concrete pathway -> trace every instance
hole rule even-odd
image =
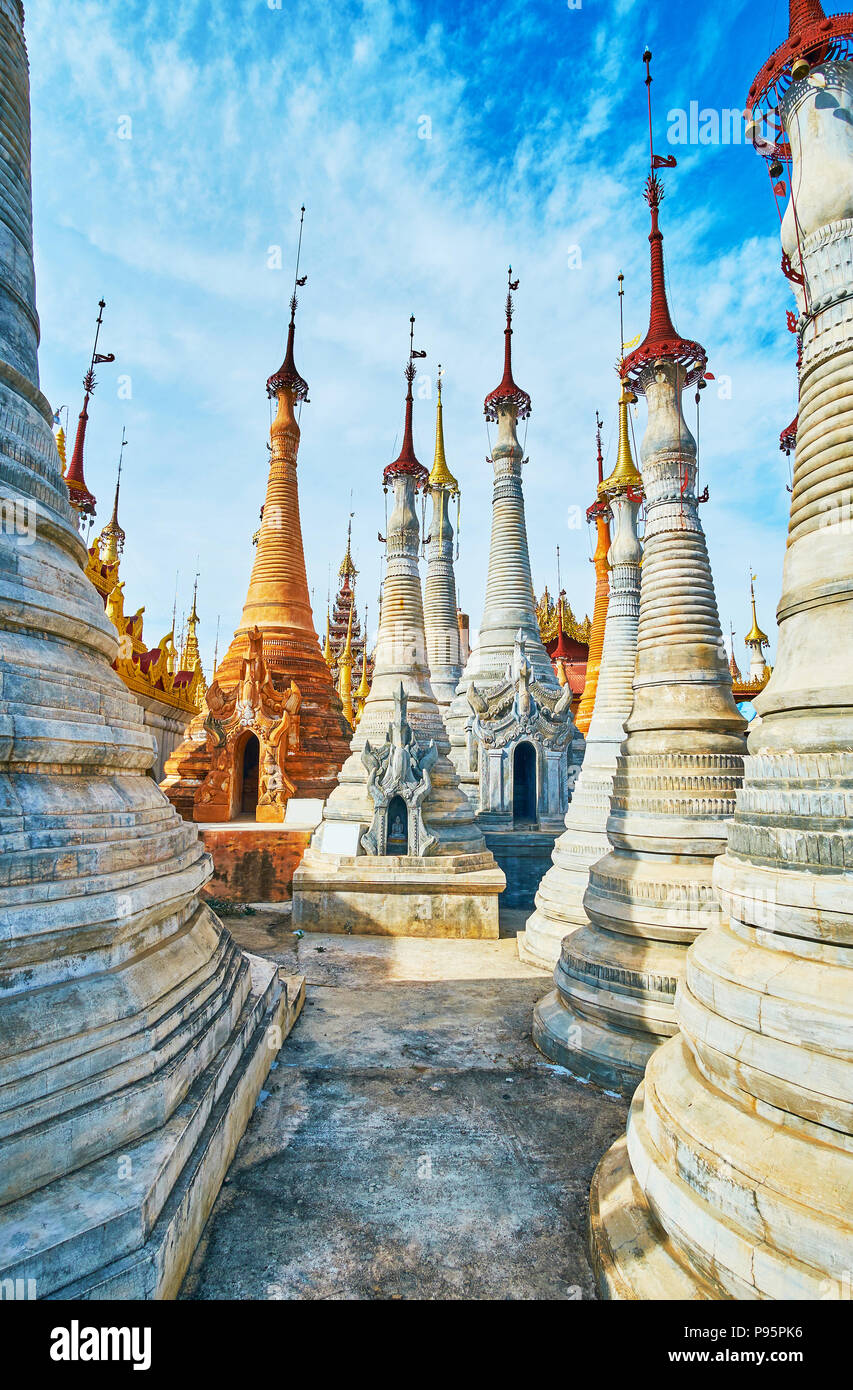
[[[550,986],[549,976],[519,962],[513,936],[494,942],[307,935],[297,943],[285,915],[265,912],[226,920],[240,944],[307,976],[307,998],[302,1017],[285,1043],[229,1172],[185,1281],[182,1299],[574,1299],[595,1297],[586,1251],[586,1207],[590,1178],[600,1156],[624,1128],[623,1100],[580,1083],[545,1061],[529,1040],[532,1006]]]

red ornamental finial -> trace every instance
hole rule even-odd
[[[598,411],[596,411],[596,426],[597,456],[598,478],[600,484],[603,480],[603,460],[601,431],[603,423]]]
[[[691,384],[704,374],[707,356],[700,344],[680,337],[673,325],[667,299],[663,250],[663,236],[659,226],[659,210],[663,195],[663,187],[655,172],[660,168],[676,166],[675,156],[655,155],[653,145],[653,129],[651,107],[651,52],[646,48],[643,57],[648,95],[650,152],[650,174],[646,184],[645,197],[651,212],[650,252],[651,266],[651,301],[649,329],[643,343],[624,360],[618,369],[623,379],[628,380],[635,391],[640,390],[643,371],[649,364],[662,359],[680,364],[685,370],[685,385]]]
[[[97,320],[93,351],[89,367],[84,377],[84,401],[79,417],[72,458],[65,477],[70,502],[79,514],[92,517],[96,514],[96,500],[87,487],[84,474],[84,450],[88,418],[88,404],[97,382],[94,368],[98,365],[115,362],[115,355],[98,353],[98,345],[100,332],[103,321],[103,313],[106,303],[102,298],[98,303],[99,313]]]
[[[292,393],[294,401],[308,401],[308,385],[296,368],[294,358],[295,314],[298,303],[296,288],[304,286],[307,280],[307,275],[299,277],[299,267],[305,210],[304,204],[301,209],[294,287],[290,302],[290,317],[285,357],[281,367],[267,381],[266,387],[268,396],[273,398],[286,389]]]
[[[425,350],[415,350],[413,345],[415,317],[411,315],[410,320],[410,351],[404,374],[407,382],[404,434],[402,447],[397,459],[387,466],[383,473],[383,481],[386,486],[400,476],[410,475],[414,477],[416,489],[425,486],[428,479],[428,470],[418,461],[414,450],[413,437],[413,383],[416,373],[414,359],[426,358],[427,354]]]
[[[754,80],[749,90],[746,105],[754,147],[768,160],[791,160],[791,150],[779,113],[779,105],[792,83],[808,76],[810,67],[820,63],[850,61],[853,56],[853,13],[847,12],[827,17],[820,0],[789,0],[789,31],[787,40],[772,54]]]
[[[531,401],[529,395],[515,384],[512,372],[512,354],[511,350],[513,305],[512,295],[518,289],[519,279],[512,279],[512,266],[508,267],[508,289],[506,303],[505,355],[503,376],[501,382],[486,398],[484,404],[484,413],[487,420],[493,422],[497,421],[499,406],[515,406],[517,420],[527,418],[531,412]]]

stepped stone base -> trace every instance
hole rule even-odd
[[[503,908],[533,910],[535,895],[542,878],[549,868],[557,834],[563,831],[562,821],[558,830],[532,830],[484,831],[486,845],[506,877],[506,888],[502,898]],[[544,968],[550,969],[553,963],[545,961]],[[540,965],[539,961],[531,960],[533,964]],[[525,958],[519,944],[519,953]]]
[[[507,885],[503,871],[495,867],[491,853],[417,858],[412,856],[337,856],[308,849],[293,877],[293,927],[309,931],[391,936],[497,939],[499,935],[499,896]]]
[[[567,1007],[556,989],[551,991],[535,1006],[532,1033],[534,1044],[550,1061],[565,1067],[583,1080],[590,1080],[603,1087],[617,1090],[629,1097],[642,1078],[646,1063],[659,1043],[659,1039],[620,1032],[612,1027],[582,1017]]]
[[[263,825],[249,820],[221,825],[204,824],[199,827],[202,840],[213,859],[214,873],[205,890],[205,896],[243,903],[290,901],[293,875],[311,840],[312,829],[288,829],[280,824]]]
[[[273,963],[250,955],[251,987],[241,1015],[224,1048],[200,1075],[166,1124],[117,1152],[74,1171],[4,1209],[0,1247],[0,1280],[35,1280],[36,1297],[52,1299],[169,1299],[175,1296],[276,1053],[299,1015],[304,998],[304,977],[281,977]]]
[[[590,1196],[590,1253],[600,1296],[605,1299],[651,1301],[720,1299],[727,1296],[721,1288],[700,1278],[682,1263],[656,1220],[634,1175],[628,1155],[626,1136],[622,1136],[603,1157],[593,1177]]]

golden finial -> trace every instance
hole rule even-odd
[[[348,525],[348,529],[346,550],[344,558],[339,569],[339,577],[343,580],[349,580],[353,585],[358,573],[351,556],[351,533],[352,519],[355,514],[351,512]]]
[[[629,488],[639,493],[642,489],[642,478],[634,463],[630,439],[628,415],[628,406],[636,402],[636,397],[627,382],[623,381],[619,404],[619,442],[616,466],[610,476],[598,485],[598,493],[600,497],[623,493]]]
[[[628,415],[628,406],[636,403],[637,398],[624,376],[621,380],[622,388],[619,401],[619,442],[616,466],[610,476],[598,484],[598,497],[604,497],[623,493],[630,489],[638,492],[642,492],[642,479],[634,461],[631,446]],[[620,363],[624,358],[624,327],[622,302],[624,295],[624,275],[620,272],[618,279],[619,286],[620,332]]]
[[[121,475],[124,449],[127,443],[126,432],[123,427],[113,508],[110,520],[100,534],[100,543],[106,542],[106,548],[102,553],[103,564],[117,565],[125,544],[126,534],[119,524],[118,513]]]
[[[442,369],[440,363],[438,367],[436,428],[434,461],[429,477],[429,488],[442,489],[454,494],[458,494],[459,486],[457,481],[450,471],[446,462],[443,428],[442,383]]]
[[[352,670],[353,664],[352,641],[352,632],[354,604],[350,605],[347,633],[345,644],[338,661],[339,672],[338,677],[338,693],[341,699],[344,713],[351,727],[354,727],[354,713],[352,699]]]
[[[360,681],[355,693],[355,726],[358,725],[368,696],[370,692],[370,686],[367,675],[368,611],[365,607],[364,624],[364,644],[362,650],[361,674]]]
[[[186,633],[180,665],[182,670],[189,671],[194,671],[197,663],[200,664],[200,650],[197,635],[197,629],[199,622],[199,616],[197,612],[197,592],[198,572],[194,581],[192,607],[187,619]]]
[[[330,608],[327,602],[327,613],[325,643],[323,652],[324,660],[331,671],[333,664],[334,664],[330,633]]]
[[[752,627],[744,639],[746,645],[757,645],[760,647],[769,646],[769,639],[765,633],[761,630],[757,623],[756,604],[754,590],[754,582],[756,577],[750,570],[751,578],[750,584],[751,596],[752,618]]]

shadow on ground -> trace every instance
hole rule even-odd
[[[259,913],[226,921],[239,943],[307,976],[308,992],[304,1013],[280,1053],[224,1184],[182,1289],[182,1299],[574,1299],[595,1297],[585,1246],[588,1187],[597,1161],[625,1126],[625,1104],[620,1098],[583,1085],[544,1060],[529,1040],[533,1004],[550,988],[550,977],[518,961],[514,939],[486,942],[307,935],[299,942],[288,931],[287,915]]]

